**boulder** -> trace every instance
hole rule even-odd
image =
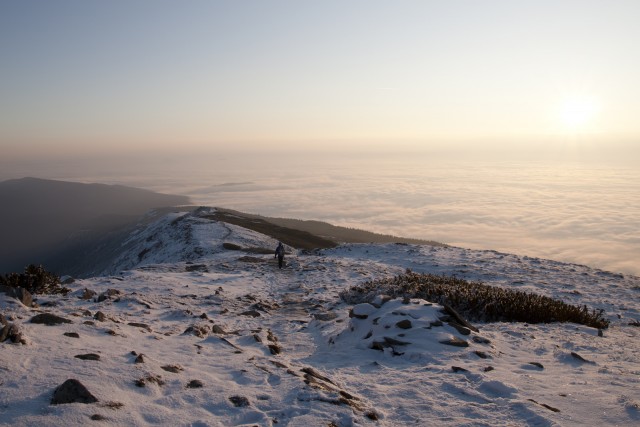
[[[53,396],[51,400],[51,404],[56,405],[70,403],[94,403],[98,401],[98,399],[90,393],[84,385],[75,379],[68,379],[54,390]]]
[[[29,291],[25,289],[20,287],[0,286],[0,292],[4,293],[9,296],[14,298],[21,302],[24,306],[31,307],[33,303],[33,298]]]

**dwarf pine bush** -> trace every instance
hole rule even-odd
[[[24,273],[11,273],[5,276],[0,275],[0,285],[11,287],[20,287],[25,289],[32,294],[65,294],[70,291],[68,288],[61,286],[60,278],[54,274],[46,271],[42,265],[37,266],[32,264],[25,268]]]
[[[368,281],[359,286],[355,286],[343,291],[340,295],[345,302],[353,304],[363,302],[371,302],[377,295],[385,294],[395,298],[400,297],[420,298],[443,305],[447,304],[464,316],[472,320],[488,322],[497,321],[511,321],[533,323],[571,322],[602,329],[609,327],[609,321],[603,317],[604,310],[589,310],[587,306],[575,306],[541,295],[486,285],[480,282],[472,282],[450,276],[439,276],[431,274],[420,274],[408,271],[406,273],[390,278]]]

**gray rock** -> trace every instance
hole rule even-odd
[[[76,338],[80,338],[79,334],[75,332],[66,332],[62,335],[69,337]]]
[[[72,403],[85,403],[85,404],[98,402],[98,399],[89,392],[85,386],[75,379],[68,379],[54,390],[53,396],[51,400],[51,404],[54,405]]]
[[[106,316],[103,312],[99,311],[95,313],[94,318],[95,319],[101,322],[103,322],[106,320]]]
[[[16,299],[26,306],[31,307],[33,303],[32,295],[25,289],[20,287],[16,287],[2,286],[0,284],[0,292],[7,294],[7,295]]]
[[[30,322],[37,324],[43,324],[49,326],[57,325],[67,323],[73,323],[72,321],[62,317],[56,315],[51,313],[41,313],[31,318]]]
[[[320,321],[329,321],[333,320],[337,318],[337,314],[333,312],[327,312],[323,313],[318,313],[314,314],[314,318]]]

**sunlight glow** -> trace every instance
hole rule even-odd
[[[561,104],[559,111],[559,117],[565,128],[575,131],[578,130],[584,130],[593,120],[597,115],[600,109],[598,103],[594,98],[585,96],[576,96],[565,99]]]

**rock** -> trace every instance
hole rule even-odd
[[[544,369],[544,367],[541,363],[537,362],[529,362],[529,364],[537,367],[541,369]]]
[[[484,337],[479,336],[475,335],[477,336],[473,336],[472,340],[476,343],[483,344],[490,344],[491,342],[490,340]]]
[[[0,292],[7,294],[7,295],[16,299],[26,306],[31,307],[33,303],[32,296],[27,290],[21,287],[16,287],[4,286],[0,285]]]
[[[142,354],[137,355],[136,360],[135,358],[134,363],[138,364],[141,363],[145,363],[145,355],[141,353]]]
[[[229,399],[233,404],[236,407],[246,407],[250,405],[249,401],[246,397],[242,396],[236,396],[238,395],[229,397]]]
[[[412,324],[410,320],[406,319],[405,319],[398,322],[397,322],[395,326],[402,329],[408,329],[412,328]]]
[[[248,316],[253,317],[257,317],[261,316],[260,312],[259,312],[255,310],[250,310],[240,313],[240,315]]]
[[[84,288],[83,292],[79,296],[78,298],[84,300],[89,300],[96,296],[97,294],[96,292],[87,288]]]
[[[50,403],[54,405],[72,403],[94,403],[99,400],[89,392],[85,386],[75,379],[68,379],[54,390],[53,396]]]
[[[119,290],[115,289],[108,289],[108,290],[104,292],[98,297],[97,302],[102,302],[108,299],[111,299],[111,297],[122,294]]]
[[[455,337],[449,338],[451,339],[440,341],[441,345],[442,344],[459,347],[468,347],[469,343],[465,340]]]
[[[460,334],[465,335],[470,335],[471,331],[470,329],[462,325],[461,325],[454,321],[451,321],[447,323],[456,329]]]
[[[483,359],[487,359],[488,357],[488,356],[485,352],[481,351],[475,351],[474,353],[479,357]]]
[[[202,313],[199,317],[199,318],[204,319],[209,319],[208,315],[206,313]]]
[[[222,248],[229,250],[238,251],[242,250],[242,247],[236,244],[227,242],[224,242],[222,246],[224,247]],[[271,254],[271,251],[270,252]]]
[[[276,344],[269,344],[268,347],[271,353],[271,354],[276,355],[281,353],[281,347]]]
[[[9,335],[10,325],[6,324],[1,327],[0,329],[0,342],[4,342],[8,337]]]
[[[88,360],[99,361],[100,359],[100,355],[92,353],[87,354],[76,355],[73,357],[83,360]]]
[[[190,272],[196,272],[194,271],[201,272],[209,272],[209,271],[206,265],[202,264],[194,264],[190,265],[186,265],[185,267],[185,271]]]
[[[91,420],[98,421],[103,421],[108,419],[102,415],[98,414],[93,414],[90,418]]]
[[[467,321],[456,311],[450,306],[446,304],[443,305],[444,311],[449,315],[454,318],[457,323],[477,333],[479,330],[478,328],[472,325]]]
[[[208,335],[211,330],[211,328],[207,325],[193,325],[189,327],[188,327],[183,334],[192,334],[200,338],[204,338]]]
[[[174,373],[178,373],[184,370],[184,369],[182,366],[178,365],[164,365],[166,366],[161,366],[161,369],[165,370],[165,371]]]
[[[99,311],[95,313],[94,318],[95,319],[101,322],[103,322],[106,320],[106,316],[103,312]]]
[[[333,320],[337,318],[337,314],[333,312],[326,312],[324,313],[318,313],[314,314],[314,318],[317,320],[322,321],[329,321]]]
[[[451,368],[454,373],[463,372],[468,372],[468,370],[464,368],[456,366],[452,366]]]
[[[362,303],[354,306],[349,312],[349,318],[365,319],[377,310],[376,307],[368,303]]]
[[[31,318],[30,322],[37,324],[44,324],[48,326],[58,325],[65,323],[73,323],[72,321],[62,317],[55,315],[51,313],[41,313]]]
[[[211,332],[217,334],[225,334],[227,333],[221,326],[217,325],[214,324],[211,328]]]
[[[66,332],[62,335],[69,337],[76,338],[80,338],[79,334],[75,332]]]
[[[147,376],[134,381],[134,384],[138,387],[146,387],[146,384],[150,383],[154,383],[160,386],[164,385],[165,383],[162,379],[162,377],[158,375],[147,375]]]
[[[204,385],[202,381],[198,380],[191,380],[187,385],[186,387],[189,388],[202,388]]]
[[[587,360],[577,353],[575,352],[571,352],[571,356],[578,360],[582,361],[583,362],[591,363],[591,362]]]
[[[135,322],[129,322],[128,325],[131,326],[141,328],[151,332],[151,329],[147,324]]]
[[[5,325],[9,324],[8,323],[8,322],[5,317],[5,316],[0,313],[0,324]]]

